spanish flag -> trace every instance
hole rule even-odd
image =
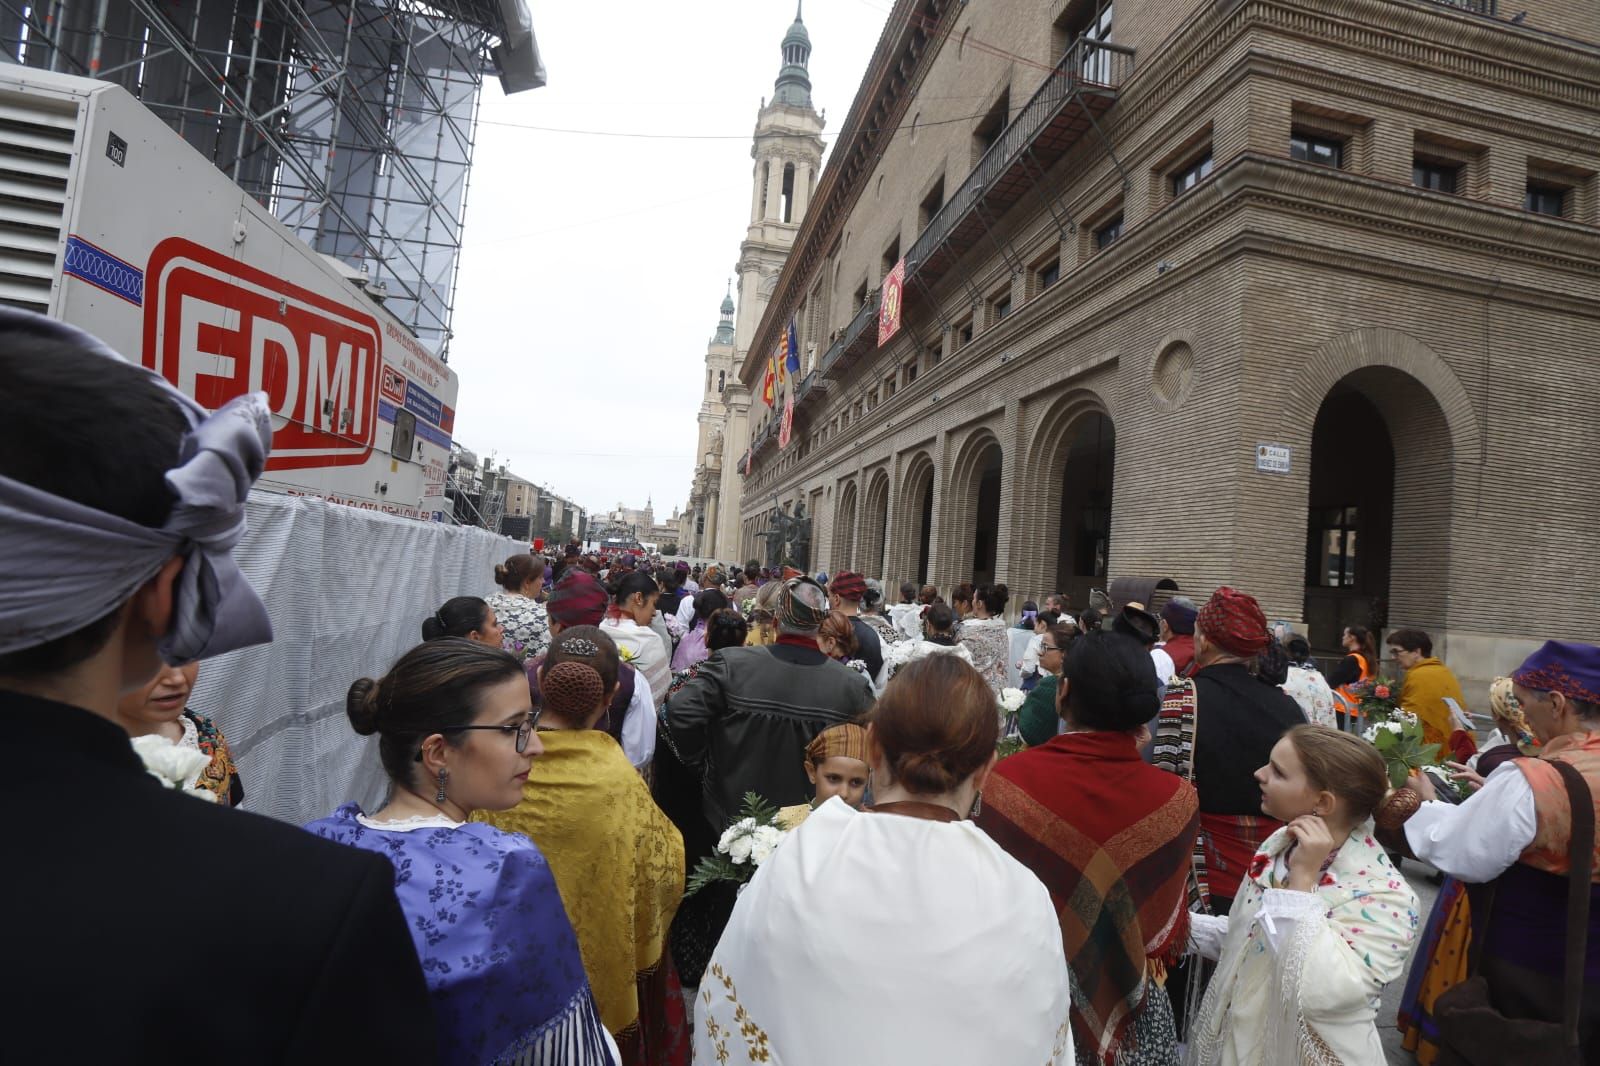
[[[770,407],[775,407],[775,390],[776,378],[775,361],[770,355],[763,385],[763,400]]]

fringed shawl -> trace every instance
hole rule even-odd
[[[639,1018],[638,977],[660,964],[669,927],[681,900],[684,884],[683,838],[652,799],[648,788],[612,738],[596,730],[552,730],[539,733],[545,752],[535,760],[520,803],[509,811],[476,813],[475,817],[532,838],[547,859],[566,905],[606,1028],[616,1035],[636,1024]]]
[[[979,824],[1010,854],[1032,870],[1048,888],[1060,922],[1066,955],[1078,985],[1071,1016],[1080,1046],[1105,1063],[1113,1062],[1145,1000],[1148,961],[1174,962],[1187,941],[1186,883],[1198,822],[1198,799],[1190,784],[1142,762],[1131,734],[1110,732],[1068,733],[999,763],[986,786]]]
[[[611,1044],[601,1024],[574,935],[550,869],[538,848],[523,837],[478,824],[446,825],[401,822],[388,829],[363,825],[357,805],[347,804],[306,828],[324,838],[384,855],[395,868],[396,894],[416,944],[439,1024],[439,1061],[446,1066],[611,1066]]]

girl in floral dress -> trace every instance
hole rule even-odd
[[[1385,1059],[1374,1020],[1384,985],[1401,974],[1418,926],[1417,897],[1373,836],[1373,814],[1385,800],[1387,775],[1383,759],[1369,743],[1326,726],[1299,725],[1286,732],[1256,776],[1261,788],[1263,813],[1287,823],[1266,840],[1253,859],[1228,916],[1192,915],[1191,948],[1200,955],[1220,960],[1191,1035],[1189,1062],[1198,1066],[1382,1063]]]

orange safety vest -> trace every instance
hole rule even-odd
[[[1363,719],[1366,713],[1360,709],[1360,694],[1355,691],[1357,685],[1370,681],[1375,677],[1375,673],[1369,665],[1365,657],[1358,653],[1351,653],[1358,663],[1361,674],[1358,682],[1342,686],[1335,690],[1334,695],[1338,709],[1342,711],[1349,717]]]

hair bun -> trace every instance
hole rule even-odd
[[[940,757],[939,752],[915,752],[902,754],[892,769],[893,779],[915,794],[936,795],[945,793],[954,788],[958,781]]]
[[[365,736],[378,732],[378,705],[379,683],[371,678],[360,678],[351,685],[347,695],[347,716],[357,734]]]
[[[494,576],[497,583],[502,583],[506,580],[508,573],[506,566],[503,564],[495,564],[494,571]]]

